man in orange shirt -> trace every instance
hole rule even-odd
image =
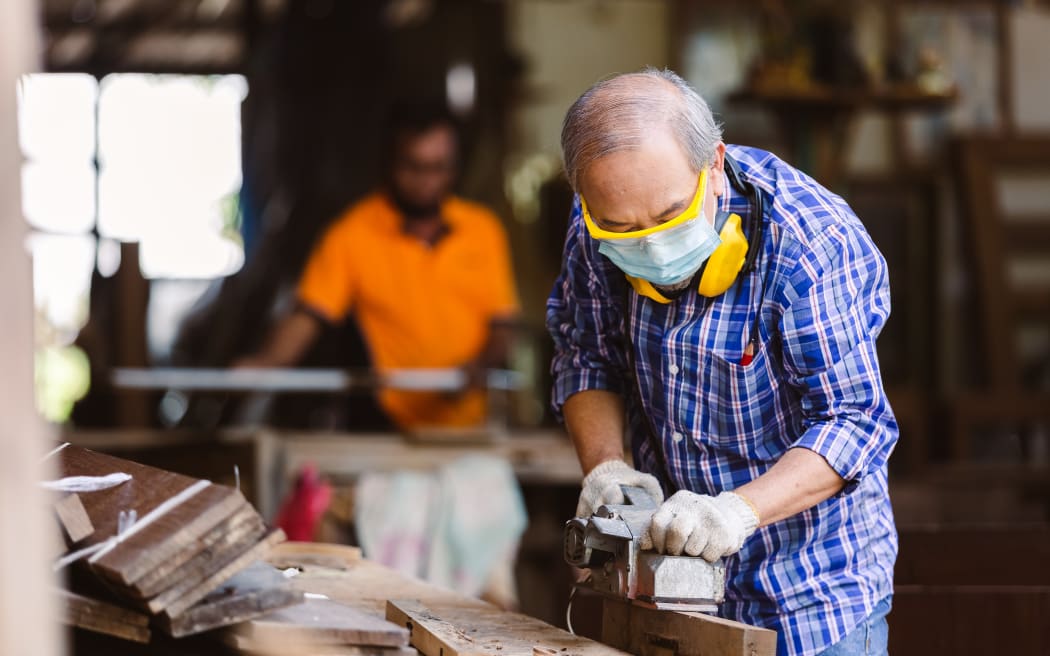
[[[456,175],[458,152],[457,134],[452,119],[443,113],[415,109],[396,114],[391,123],[386,185],[353,205],[331,225],[309,258],[297,289],[297,307],[278,322],[260,352],[237,362],[240,367],[294,366],[312,345],[326,322],[336,324],[352,314],[362,333],[376,369],[464,367],[473,384],[460,394],[381,390],[378,402],[395,424],[402,428],[470,426],[482,423],[485,416],[485,391],[477,388],[478,376],[488,367],[502,364],[506,357],[511,322],[519,311],[506,236],[497,217],[484,207],[451,194]]]

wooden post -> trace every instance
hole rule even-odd
[[[774,631],[699,613],[658,610],[606,597],[603,608],[602,643],[639,656],[772,656],[776,653],[777,635]]]
[[[36,0],[3,0],[0,4],[0,336],[0,362],[4,362],[0,380],[0,560],[4,571],[0,584],[0,654],[36,654],[54,656],[60,653],[63,633],[57,622],[57,609],[53,608],[52,577],[45,557],[55,550],[48,548],[49,531],[56,531],[47,501],[36,481],[43,475],[41,461],[48,447],[34,401],[34,368],[33,305],[30,261],[25,248],[27,227],[21,216],[20,176],[21,162],[17,133],[16,86],[19,76],[35,68],[37,48]]]

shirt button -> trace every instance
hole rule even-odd
[[[678,443],[682,441],[684,437],[682,433],[676,431],[672,434],[672,438],[675,443]]]
[[[669,366],[669,370],[671,374],[676,374],[679,372],[679,368],[676,364],[672,364]]]

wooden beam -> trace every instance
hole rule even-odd
[[[776,653],[777,633],[773,631],[703,614],[657,610],[618,600],[606,599],[604,604],[602,642],[639,656],[771,656]]]
[[[33,302],[30,260],[25,249],[27,228],[21,213],[21,155],[18,140],[16,100],[17,83],[21,75],[37,69],[38,37],[38,3],[34,0],[3,0],[0,4],[0,281],[0,336],[0,361],[4,362],[0,383],[0,435],[4,435],[4,454],[0,461],[0,562],[5,563],[0,595],[0,654],[37,654],[51,656],[60,653],[64,632],[58,631],[59,607],[51,595],[53,578],[47,557],[55,552],[55,533],[45,493],[36,483],[51,472],[40,462],[47,448],[47,438],[34,404],[34,371]]]
[[[67,495],[55,502],[53,506],[57,519],[70,543],[74,544],[94,533],[94,527],[78,495],[74,493]]]

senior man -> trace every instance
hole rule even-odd
[[[891,311],[886,263],[855,214],[842,199],[767,151],[726,145],[705,101],[673,72],[649,69],[604,80],[585,92],[567,112],[561,136],[565,169],[576,195],[560,274],[547,304],[547,324],[555,342],[553,401],[573,440],[585,476],[577,514],[587,516],[601,504],[622,502],[621,485],[641,486],[661,503],[642,544],[659,552],[727,560],[727,590],[722,616],[779,631],[778,653],[792,655],[885,653],[897,539],[887,487],[887,461],[899,433],[883,389],[874,342]],[[628,434],[637,471],[624,462],[624,434]]]

